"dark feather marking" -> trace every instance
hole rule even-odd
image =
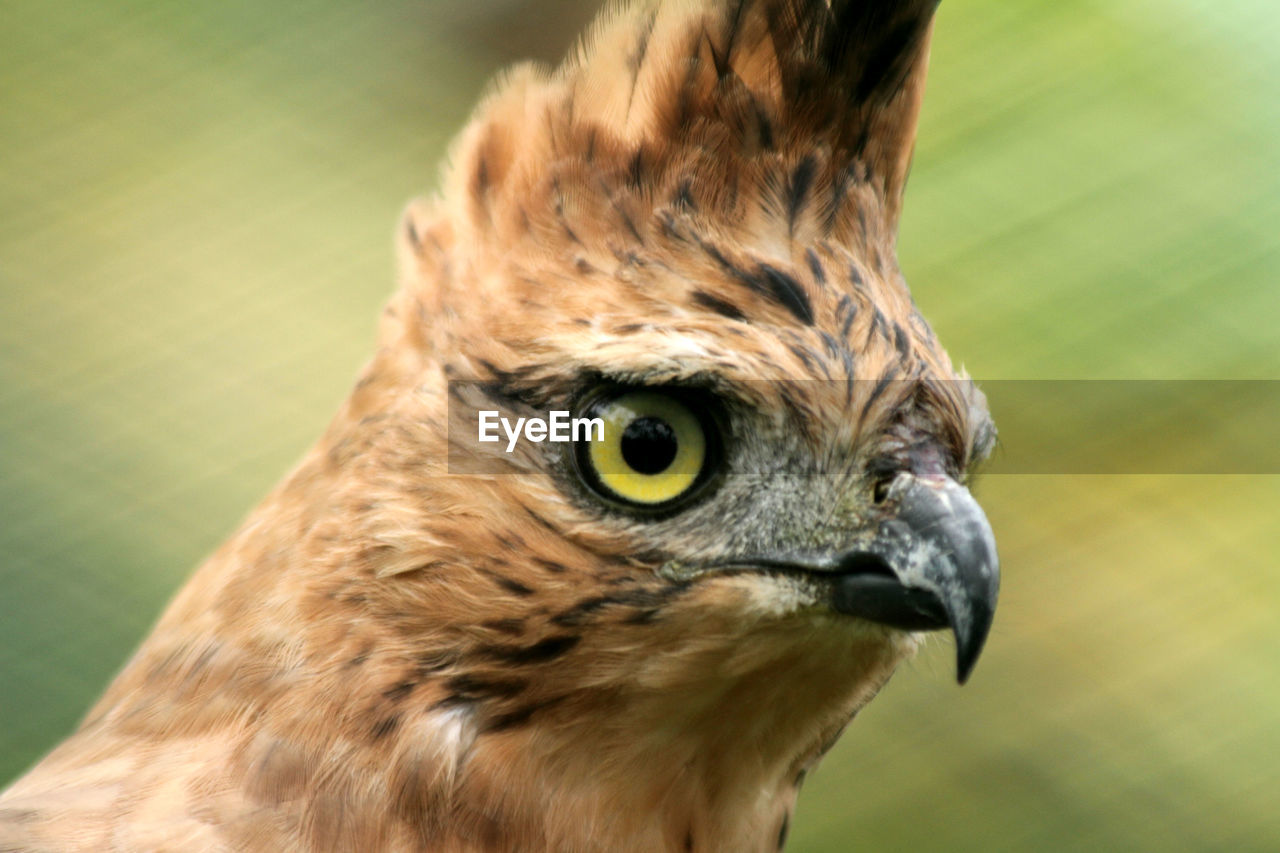
[[[906,360],[909,354],[910,348],[908,336],[901,325],[894,323],[893,326],[895,349],[896,348],[901,359]]]
[[[545,570],[556,574],[560,574],[567,571],[567,567],[561,563],[542,558],[534,557],[534,563]]]
[[[525,514],[533,521],[545,529],[554,533],[560,536],[562,531],[554,524],[544,517],[528,507],[524,507]]]
[[[564,211],[563,202],[559,179],[555,178],[552,182],[552,187],[555,198],[554,211],[559,222],[563,230],[572,242],[578,245],[584,245],[576,233],[570,225]]]
[[[722,80],[731,72],[731,66],[734,47],[741,25],[744,10],[748,0],[738,0],[732,11],[726,27],[725,36],[726,42],[722,59],[717,57],[717,72]]]
[[[829,333],[824,330],[820,330],[820,336],[829,357],[833,359],[839,358],[841,352],[844,348],[840,346],[839,342]]]
[[[607,606],[627,603],[627,595],[603,595],[583,600],[578,602],[569,608],[554,616],[551,620],[554,624],[564,627],[571,627],[583,624],[595,612]]]
[[[652,35],[657,15],[656,9],[649,17],[645,25],[639,34],[639,41],[633,54],[629,59],[629,64],[632,74],[631,86],[624,118],[624,123],[629,116],[643,65],[647,55],[648,44]]]
[[[887,373],[878,380],[872,390],[864,406],[863,414],[865,415],[867,411],[871,408],[889,386],[896,377],[891,373]]]
[[[701,249],[726,272],[742,283],[748,283],[748,274],[728,260],[716,245],[700,240],[699,244]]]
[[[638,189],[643,186],[645,167],[643,153],[643,148],[637,148],[628,166],[628,178],[629,182],[633,188]]]
[[[776,848],[780,851],[784,849],[788,836],[789,830],[790,812],[784,814],[777,837]]]
[[[774,133],[772,123],[765,109],[758,99],[752,94],[753,109],[757,124],[758,141],[762,150],[769,151],[774,148]]]
[[[816,283],[821,285],[825,285],[827,280],[825,271],[817,254],[812,247],[806,250],[806,258],[812,275]]]
[[[844,315],[840,336],[847,341],[853,323],[857,317],[858,307],[848,295],[842,295],[837,306],[837,316]]]
[[[872,244],[869,248],[870,257],[872,262],[873,268],[880,272],[881,275],[887,275],[887,266],[884,260],[884,256],[879,245]]]
[[[690,586],[688,582],[673,584],[655,589],[639,589],[592,597],[580,601],[551,618],[552,623],[565,627],[571,627],[580,625],[588,621],[598,611],[606,607],[615,606],[631,608],[648,608],[659,607],[685,591]]]
[[[383,691],[383,697],[393,702],[397,702],[407,697],[419,683],[415,680],[404,680]]]
[[[555,697],[541,701],[529,704],[493,717],[485,722],[481,730],[481,734],[490,734],[514,728],[527,723],[533,714],[562,701],[564,697]]]
[[[677,207],[692,211],[697,210],[692,194],[692,179],[685,177],[679,184],[673,197],[673,204]]]
[[[704,26],[702,30],[702,40],[706,45],[708,50],[711,55],[713,64],[718,78],[722,82],[731,74],[731,68],[727,61],[727,56],[722,56],[716,47],[711,35]]]
[[[517,533],[513,532],[509,532],[504,534],[496,534],[495,538],[508,550],[516,551],[517,550],[524,550],[527,546],[525,540]]]
[[[548,662],[566,654],[581,641],[581,637],[576,635],[554,635],[527,646],[513,645],[490,645],[481,647],[476,651],[482,656],[514,665],[522,665]]]
[[[840,217],[840,213],[848,196],[849,190],[853,175],[851,167],[838,170],[832,177],[830,186],[831,202],[827,211],[825,222],[825,230],[828,234],[833,231]]]
[[[857,155],[864,153],[871,139],[877,110],[890,103],[905,83],[919,53],[918,48],[937,0],[898,1],[890,6],[866,2],[835,3],[834,15],[811,15],[817,33],[797,34],[802,43],[818,41],[818,63],[826,59],[827,71],[803,66],[789,74],[783,68],[784,86],[793,101],[825,108],[815,116],[830,116],[814,129],[820,132],[836,132],[836,146]],[[843,111],[830,95],[813,93],[826,90],[834,80],[849,95]]]
[[[929,19],[925,17],[923,22],[918,18],[907,19],[888,32],[865,60],[861,78],[853,96],[857,102],[868,102],[874,97],[886,101],[893,97],[903,86],[911,68],[910,60],[915,53],[915,49],[926,28],[923,24]]]
[[[873,314],[868,327],[867,333],[863,348],[869,348],[873,336],[878,334],[887,341],[891,339],[890,338],[888,327],[888,323],[879,307],[872,305]]]
[[[851,262],[849,268],[849,278],[850,282],[858,292],[865,292],[865,280],[861,270],[856,263]]]
[[[805,366],[811,373],[818,368],[819,362],[811,357],[804,347],[788,342],[787,347]]]
[[[526,374],[520,370],[505,371],[483,359],[476,360],[495,377],[493,382],[460,381],[449,385],[449,392],[451,397],[465,403],[461,390],[465,388],[475,388],[489,400],[506,407],[522,404],[537,408],[541,408],[544,401],[535,388],[531,386]]]
[[[648,624],[656,620],[657,616],[661,612],[661,608],[648,608],[637,612],[623,621],[627,624],[634,625],[639,625]]]
[[[807,409],[803,404],[804,395],[796,392],[793,382],[788,382],[781,385],[780,396],[783,404],[793,418],[805,428],[808,426],[803,416]]]
[[[816,160],[811,156],[805,156],[793,171],[787,189],[787,210],[789,239],[794,239],[796,221],[805,204],[816,173]]]
[[[697,304],[729,319],[746,322],[747,318],[745,314],[733,304],[701,290],[696,290],[692,292],[692,300]]]
[[[740,170],[731,170],[728,179],[726,193],[722,200],[721,209],[727,211],[731,211],[735,209],[738,203],[740,192]]]
[[[521,679],[483,679],[468,675],[459,675],[445,681],[445,687],[450,691],[450,695],[436,703],[432,708],[436,708],[494,698],[510,698],[524,691],[528,686],[528,681]]]
[[[807,325],[813,325],[814,319],[812,305],[802,287],[796,279],[768,265],[761,264],[759,269],[768,287],[766,295],[772,295],[774,299],[788,309],[798,319]]]
[[[523,633],[525,625],[522,619],[507,618],[505,619],[497,619],[482,621],[481,627],[502,633],[517,636]]]
[[[873,326],[877,333],[886,341],[891,341],[890,324],[884,314],[878,306],[873,306]]]
[[[684,243],[688,241],[687,237],[681,231],[677,224],[675,219],[669,210],[663,210],[658,215],[658,219],[662,227],[662,233],[673,241]]]
[[[478,570],[501,588],[518,596],[525,597],[532,595],[535,591],[526,585],[518,581],[495,572],[485,569]]]
[[[811,305],[801,286],[794,278],[762,263],[755,274],[746,272],[728,260],[716,245],[698,239],[699,247],[733,278],[753,291],[787,308],[795,316],[807,325],[813,325],[814,319]]]
[[[632,219],[615,201],[614,206],[621,218],[625,226],[635,239],[643,246],[644,240]]]
[[[394,731],[399,727],[401,720],[399,715],[393,715],[382,719],[372,728],[371,733],[374,740],[380,739],[388,735]]]

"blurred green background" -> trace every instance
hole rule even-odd
[[[515,58],[557,59],[592,11],[580,0],[183,2],[0,1],[0,628],[0,784],[18,774],[72,728],[186,576],[319,434],[370,351],[376,315],[392,287],[391,230],[403,201],[436,185],[438,161],[490,75]],[[999,538],[1006,577],[993,637],[970,685],[954,687],[950,645],[940,641],[899,674],[806,784],[789,850],[1280,850],[1280,477],[988,476],[978,486]],[[930,86],[903,227],[901,258],[917,299],[953,354],[978,378],[1280,379],[1280,7],[1272,0],[950,0],[939,13]]]

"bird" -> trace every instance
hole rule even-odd
[[[378,322],[376,350],[332,422],[301,461],[191,577],[77,729],[0,796],[0,850],[35,851],[770,851],[782,848],[803,778],[930,631],[951,632],[960,681],[968,678],[991,626],[1000,582],[994,533],[969,486],[997,436],[982,390],[951,360],[913,300],[897,261],[896,234],[922,99],[936,0],[637,0],[608,8],[561,66],[518,65],[494,84],[452,146],[438,191],[408,204],[395,233],[399,283]]]

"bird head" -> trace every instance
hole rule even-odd
[[[965,483],[995,437],[982,395],[951,362],[913,302],[895,259],[895,234],[922,93],[934,1],[747,1],[640,3],[607,15],[561,69],[518,68],[496,85],[454,148],[442,198],[411,205],[402,226],[403,287],[385,329],[391,351],[412,350],[422,422],[437,424],[449,451],[443,479],[491,536],[521,532],[518,547],[459,546],[455,558],[503,576],[526,588],[565,593],[546,618],[585,642],[593,625],[674,622],[682,607],[695,634],[716,619],[788,623],[805,639],[819,622],[843,638],[873,638],[894,658],[913,644],[915,630],[949,627],[956,638],[960,679],[969,675],[990,624],[999,578],[992,534]],[[559,411],[606,420],[603,441],[479,443],[478,413],[487,409],[514,423]],[[572,583],[542,563],[575,567]]]
[[[362,500],[363,559],[376,584],[361,600],[398,628],[415,663],[403,683],[422,684],[434,707],[462,709],[481,736],[501,737],[529,727],[585,725],[645,744],[636,727],[680,729],[727,748],[717,728],[734,702],[769,709],[748,726],[759,753],[792,770],[813,761],[929,630],[948,628],[956,639],[959,678],[966,679],[989,632],[999,571],[992,532],[966,484],[995,439],[984,398],[950,360],[913,301],[895,259],[895,236],[923,89],[933,0],[703,0],[634,4],[607,14],[562,68],[517,68],[496,84],[453,149],[441,196],[409,205],[400,230],[402,286],[384,318],[381,349],[333,434],[376,476],[376,500]],[[558,412],[603,423],[599,440],[479,442],[481,412],[514,424]]]

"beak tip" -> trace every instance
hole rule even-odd
[[[995,540],[987,518],[967,488],[948,477],[925,479],[903,471],[889,488],[897,503],[895,515],[885,526],[894,526],[899,540],[909,544],[894,556],[909,570],[895,569],[905,585],[925,588],[934,596],[955,636],[957,660],[957,682],[964,685],[974,668],[990,629],[998,596],[999,566]]]
[[[967,626],[967,630],[961,630],[958,626],[953,628],[956,645],[957,671],[957,683],[962,686],[967,682],[981,654],[992,623],[993,613],[992,608],[981,608],[974,616],[976,617],[971,625]]]

